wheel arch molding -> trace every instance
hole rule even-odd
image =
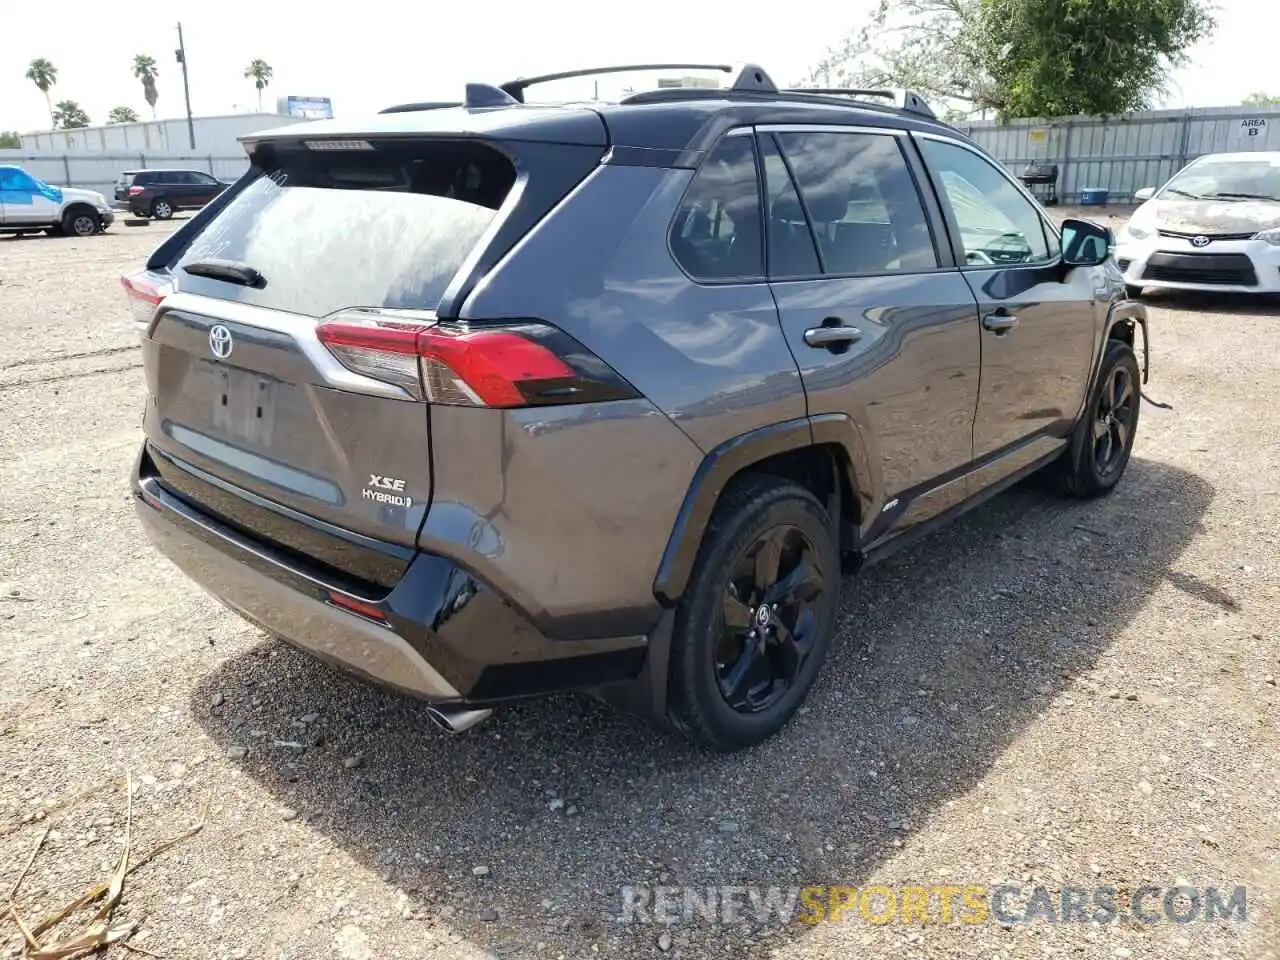
[[[671,607],[680,599],[691,576],[706,529],[725,489],[738,476],[757,468],[798,479],[823,499],[837,525],[841,549],[854,549],[861,519],[870,515],[876,489],[869,456],[860,431],[846,414],[828,414],[786,421],[762,427],[723,442],[705,455],[691,482],[666,545],[653,584],[654,595],[664,606]],[[802,467],[813,472],[807,483],[789,471]],[[814,470],[825,458],[827,466]]]

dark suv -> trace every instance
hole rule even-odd
[[[113,208],[130,212],[137,216],[164,220],[170,218],[176,210],[200,209],[231,185],[204,172],[193,170],[166,170],[136,170],[123,172],[115,185]]]
[[[1069,219],[1060,232],[1016,179],[912,95],[895,106],[829,92],[778,91],[759,67],[744,67],[726,90],[666,89],[613,104],[525,105],[527,81],[468,87],[466,104],[400,106],[364,122],[328,121],[259,134],[247,141],[251,171],[156,250],[143,272],[123,280],[138,312],[149,397],[133,489],[144,527],[161,550],[203,587],[262,629],[365,676],[430,700],[431,717],[453,731],[471,726],[504,700],[586,688],[717,750],[748,746],[780,729],[808,692],[832,642],[843,567],[874,561],[1037,470],[1046,470],[1073,496],[1107,494],[1124,474],[1138,423],[1141,372],[1133,345],[1145,308],[1126,299],[1105,228]]]

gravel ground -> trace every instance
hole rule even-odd
[[[1280,737],[1277,730],[1280,666],[1280,306],[1222,299],[1152,298],[1153,395],[1174,410],[1145,407],[1135,456],[1120,490],[1101,503],[1065,503],[1030,485],[1000,496],[950,529],[847,583],[837,645],[801,717],[773,741],[748,754],[706,758],[579,697],[516,706],[457,739],[435,731],[420,705],[351,680],[264,637],[202,595],[140,537],[127,496],[127,477],[140,437],[142,375],[116,277],[139,263],[170,225],[83,239],[0,239],[0,754],[0,889],[16,880],[44,826],[54,827],[16,898],[22,916],[34,922],[107,876],[123,849],[126,770],[133,775],[133,848],[140,852],[208,817],[205,829],[132,874],[118,915],[142,924],[133,943],[166,958],[341,958],[615,955],[825,957],[1280,957]],[[1248,885],[1248,923],[873,925],[859,918],[823,925],[618,923],[622,884],[999,884],[1062,886]],[[6,920],[0,950],[21,944]]]

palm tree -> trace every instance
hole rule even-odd
[[[54,128],[69,129],[82,128],[90,125],[90,119],[87,114],[76,101],[66,100],[59,102],[55,107],[53,113]]]
[[[44,94],[52,123],[54,123],[54,113],[49,94],[50,89],[57,83],[57,68],[48,60],[44,58],[35,58],[30,63],[25,76],[35,84],[40,91]]]
[[[262,92],[268,85],[273,75],[273,69],[264,60],[255,58],[250,63],[244,73],[245,78],[253,80],[257,91],[259,113],[262,108]]]
[[[130,107],[126,106],[118,106],[111,109],[108,116],[107,123],[110,124],[129,123],[138,122],[140,118],[136,112]]]
[[[155,79],[158,74],[158,69],[154,58],[143,54],[135,55],[133,63],[133,75],[141,80],[144,90],[144,97],[152,111],[155,120],[155,107],[158,96]]]

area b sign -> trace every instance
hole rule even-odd
[[[1237,130],[1237,135],[1243,138],[1266,138],[1267,118],[1258,118],[1245,118],[1240,120]]]

